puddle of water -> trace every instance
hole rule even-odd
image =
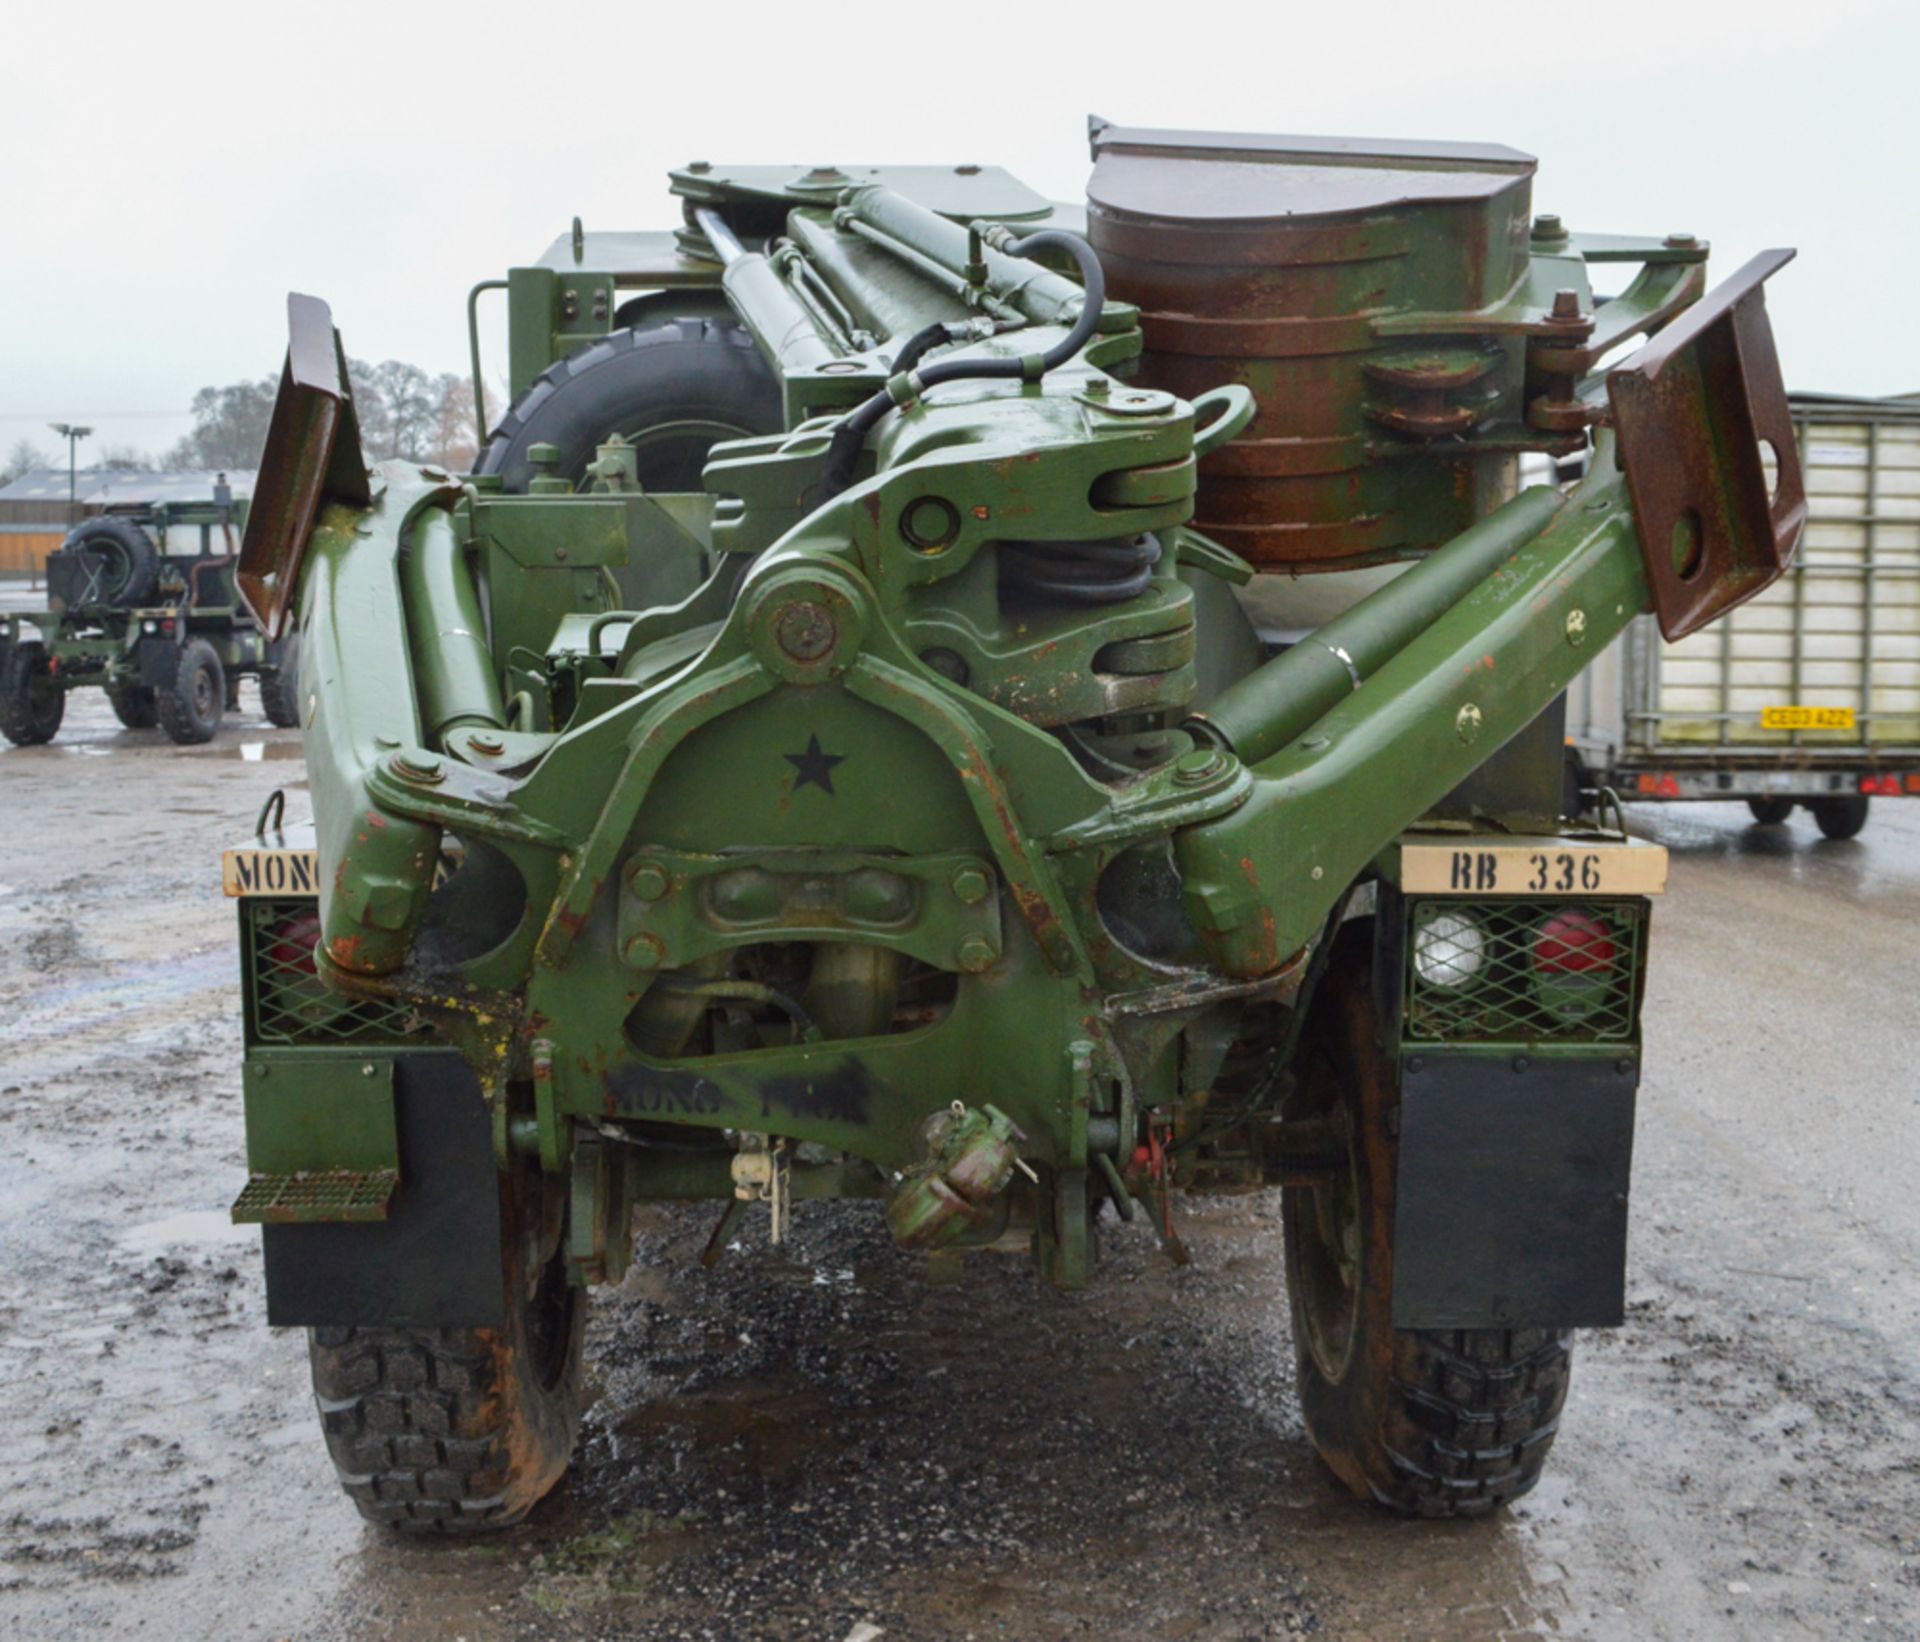
[[[132,1228],[118,1239],[121,1247],[135,1254],[154,1255],[183,1247],[212,1248],[246,1242],[255,1232],[251,1225],[233,1225],[225,1211],[206,1209],[185,1210]]]
[[[236,757],[245,762],[256,763],[271,761],[297,760],[303,758],[303,745],[295,740],[269,742],[252,741],[212,749],[217,756]]]

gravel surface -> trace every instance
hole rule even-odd
[[[488,1545],[421,1546],[364,1528],[337,1490],[317,1432],[301,1335],[266,1329],[256,1239],[224,1221],[243,1171],[233,913],[218,891],[217,850],[243,834],[268,790],[301,777],[294,738],[267,728],[250,712],[204,750],[118,729],[97,692],[77,697],[55,747],[0,751],[0,1447],[0,1632],[36,1637],[745,1637],[1030,1638],[1920,1637],[1920,1033],[1917,1025],[1920,805],[1881,804],[1860,841],[1826,844],[1805,819],[1763,830],[1731,805],[1637,812],[1638,823],[1674,849],[1673,891],[1657,910],[1626,1328],[1581,1336],[1562,1434],[1541,1488],[1497,1521],[1420,1526],[1391,1520],[1344,1497],[1307,1448],[1293,1395],[1275,1196],[1212,1200],[1183,1211],[1195,1265],[1171,1269],[1148,1234],[1106,1228],[1095,1289],[1065,1297],[1036,1286],[1024,1261],[974,1254],[960,1286],[936,1286],[888,1241],[874,1205],[801,1204],[789,1247],[768,1249],[752,1221],[716,1271],[696,1265],[709,1210],[647,1210],[629,1281],[597,1299],[588,1347],[592,1403],[573,1473],[524,1529]]]

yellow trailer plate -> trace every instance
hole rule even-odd
[[[1400,852],[1401,888],[1407,894],[1533,897],[1639,896],[1663,893],[1666,884],[1668,857],[1666,848],[1638,840],[1595,842],[1558,837],[1494,835],[1440,839],[1426,837],[1403,839]]]
[[[1763,708],[1760,715],[1761,728],[1767,730],[1853,730],[1856,726],[1855,710],[1850,707],[1791,705],[1777,705]]]

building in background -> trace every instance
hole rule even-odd
[[[30,471],[0,489],[0,575],[42,575],[48,554],[58,547],[73,524],[102,512],[110,506],[211,500],[220,475],[211,470],[162,473],[107,469],[81,470],[76,477],[76,503],[69,508],[69,475],[65,467]],[[253,471],[237,470],[225,474],[236,501],[251,497],[255,480]]]

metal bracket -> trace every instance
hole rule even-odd
[[[1663,636],[1670,642],[1697,630],[1769,585],[1792,562],[1808,512],[1795,433],[1764,302],[1763,282],[1795,255],[1788,249],[1762,252],[1666,328],[1606,380],[1621,466],[1626,475],[1654,608]],[[1776,471],[1769,485],[1761,443],[1770,446]]]
[[[235,576],[240,595],[269,638],[280,638],[293,601],[299,570],[323,503],[330,499],[361,508],[370,503],[371,491],[342,345],[325,301],[296,293],[288,296],[289,345]]]

